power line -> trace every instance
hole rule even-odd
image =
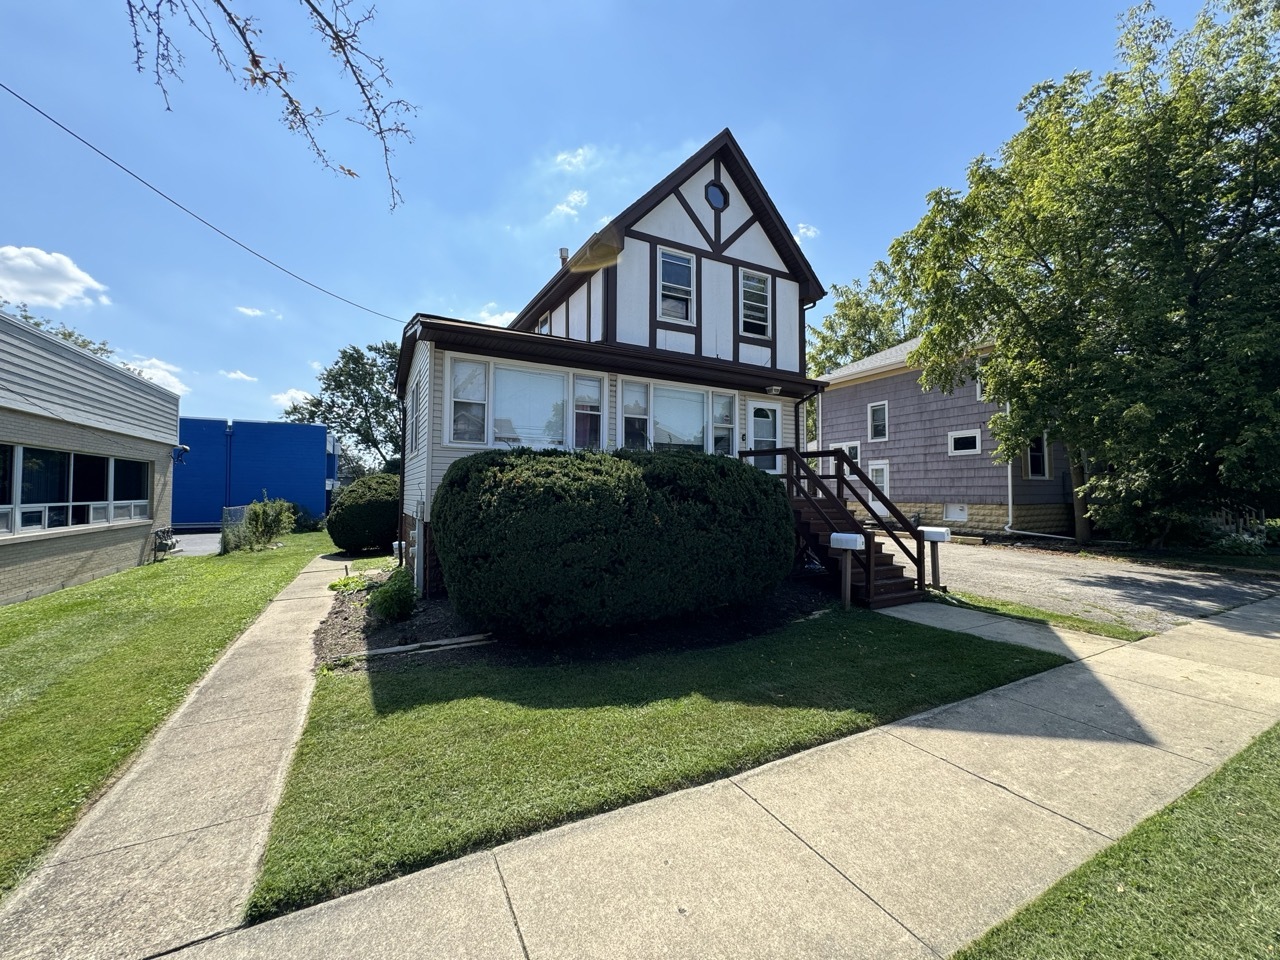
[[[128,175],[165,200],[232,243],[292,278],[326,295],[358,309],[401,325],[402,321],[339,295],[295,273],[227,233],[188,208],[101,150],[0,81],[0,88]]]

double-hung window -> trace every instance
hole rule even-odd
[[[693,323],[693,256],[663,249],[659,253],[659,317],[665,320],[683,323]]]
[[[882,441],[888,439],[888,432],[887,401],[868,404],[867,410],[868,426],[868,438],[872,441]]]
[[[1029,479],[1049,479],[1051,475],[1049,444],[1048,445],[1047,436],[1043,435],[1034,439],[1028,447],[1025,455],[1024,466],[1024,476]]]
[[[600,377],[574,376],[574,447],[578,449],[590,449],[599,450],[602,446],[602,382]]]
[[[623,446],[628,449],[648,449],[650,445],[649,436],[649,389],[647,384],[623,381],[622,386]]]
[[[712,411],[713,453],[733,456],[736,419],[735,413],[736,409],[735,395],[731,394],[712,393]]]
[[[770,336],[770,281],[768,277],[743,270],[740,276],[740,329],[742,334],[746,335],[766,338]]]
[[[488,363],[456,359],[451,362],[451,438],[452,442],[482,444],[486,442],[486,434],[488,395]]]

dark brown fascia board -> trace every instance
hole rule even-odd
[[[657,184],[610,221],[606,227],[591,236],[508,326],[518,330],[530,329],[542,314],[555,305],[585,279],[582,275],[613,263],[622,249],[625,232],[657,206],[661,201],[718,154],[726,161],[734,180],[748,195],[745,199],[752,208],[766,213],[759,220],[768,237],[781,254],[789,270],[799,281],[801,303],[809,307],[827,294],[812,267],[729,129],[725,128]]]
[[[824,384],[795,373],[747,366],[720,360],[666,352],[659,353],[649,348],[579,341],[418,313],[406,328],[397,371],[397,393],[404,398],[414,344],[420,340],[435,343],[445,347],[497,358],[541,362],[624,375],[644,376],[721,388],[765,393],[768,386],[778,386],[782,397],[799,399],[821,390]]]

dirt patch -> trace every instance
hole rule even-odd
[[[575,636],[550,644],[509,636],[491,636],[494,642],[480,646],[379,655],[365,659],[370,652],[473,635],[482,632],[455,612],[447,598],[420,599],[410,620],[398,623],[386,622],[367,609],[367,591],[338,594],[330,613],[313,635],[316,664],[344,670],[384,670],[429,663],[440,665],[492,661],[529,663],[584,659],[613,659],[653,651],[703,647],[735,642],[765,633],[828,608],[839,599],[825,580],[800,577],[787,579],[771,594],[747,605]],[[369,574],[370,589],[385,580],[387,573]],[[608,642],[601,642],[601,633],[608,633]]]

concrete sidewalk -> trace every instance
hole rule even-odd
[[[1131,645],[932,604],[896,608],[892,616],[1060,651],[1076,662],[982,695],[803,753],[732,778],[581,821],[182,950],[184,960],[219,958],[523,958],[780,957],[928,958],[947,955],[997,923],[1102,848],[1191,787],[1280,717],[1280,599],[1271,599]]]
[[[306,713],[313,682],[311,636],[334,600],[326,585],[343,573],[343,563],[318,557],[280,594],[224,654],[131,765],[0,911],[0,954],[7,958],[72,958],[145,957],[236,926],[258,871],[270,823]]]
[[[1181,794],[1280,718],[1280,597],[1129,644],[937,604],[918,604],[888,611],[903,619],[1059,652],[1076,662],[988,693],[784,759],[745,774],[608,813],[409,876],[257,927],[237,930],[312,689],[310,635],[332,603],[326,584],[342,571],[340,561],[311,563],[227,652],[131,767],[0,912],[0,943],[5,957],[325,958],[756,957],[943,957],[992,926],[1144,818]]]

